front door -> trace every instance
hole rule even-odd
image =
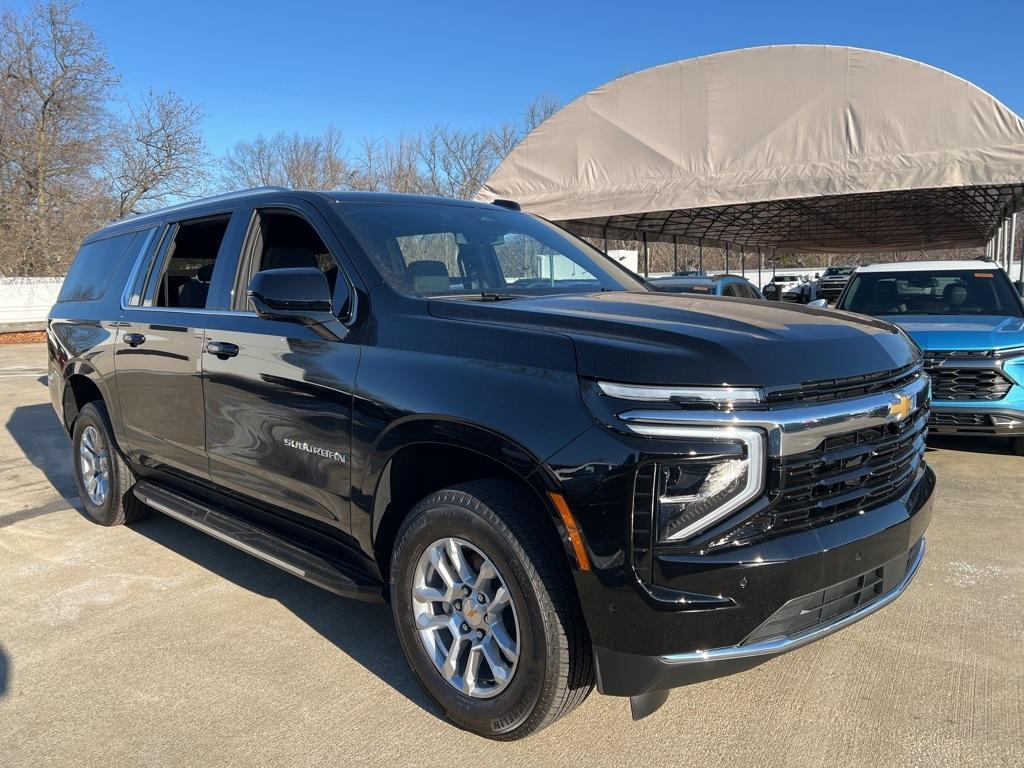
[[[334,295],[348,295],[348,282],[338,257],[340,247],[314,209],[284,208],[255,210],[239,263],[233,310],[209,317],[203,365],[206,411],[206,446],[213,482],[287,514],[306,517],[348,532],[351,484],[350,449],[353,388],[361,349],[351,334],[339,325],[340,339],[326,339],[300,324],[261,319],[248,305],[243,289],[252,274],[260,270],[318,266],[338,288]]]

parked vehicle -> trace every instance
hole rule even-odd
[[[833,266],[827,268],[817,281],[816,299],[824,299],[829,302],[834,302],[841,294],[854,270],[852,266]]]
[[[673,293],[684,293],[764,300],[764,296],[755,286],[742,276],[724,274],[726,275],[652,278],[648,281],[651,287],[657,290]]]
[[[267,189],[222,196],[126,219],[88,237],[75,259],[48,322],[50,390],[54,407],[71,436],[75,477],[86,515],[104,526],[132,522],[154,508],[339,595],[390,603],[403,650],[420,684],[456,724],[485,736],[512,740],[538,730],[576,707],[592,690],[631,698],[636,718],[662,705],[670,688],[743,670],[841,629],[889,604],[907,588],[922,559],[935,479],[923,458],[928,386],[917,348],[887,322],[798,308],[655,292],[588,244],[543,220],[497,205],[400,195],[295,192]],[[354,610],[352,605],[324,602],[323,611]]]
[[[807,281],[806,277],[802,275],[776,275],[768,284],[763,287],[762,292],[766,299],[784,301],[795,303],[807,303],[808,299],[805,288]]]
[[[929,431],[939,434],[1009,437],[1016,452],[1024,455],[1024,303],[1004,271],[996,263],[980,261],[933,261],[865,266],[857,269],[837,304],[837,308],[878,317],[899,325],[923,350],[926,369],[931,376],[933,404]]]

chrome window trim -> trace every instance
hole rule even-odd
[[[632,410],[617,414],[627,431],[643,436],[667,438],[686,437],[686,430],[693,427],[706,426],[758,428],[768,431],[768,453],[774,457],[790,456],[815,449],[825,437],[895,422],[889,408],[900,403],[900,395],[912,397],[911,411],[930,400],[930,379],[922,372],[914,381],[891,391],[845,400],[810,405],[796,404],[771,410],[746,411],[692,410]]]
[[[659,658],[664,664],[677,665],[731,660],[779,654],[800,648],[834,633],[863,619],[889,605],[905,591],[917,573],[925,555],[925,541],[922,537],[916,554],[903,578],[895,588],[872,602],[830,623],[813,629],[804,633],[783,638],[744,645],[733,646],[664,655]]]
[[[144,264],[148,262],[149,251],[156,234],[160,230],[160,226],[156,225],[149,229],[149,233],[139,251],[136,255],[134,264],[120,298],[120,308],[123,310],[136,307],[131,304],[131,298],[130,294],[135,285],[135,283]]]

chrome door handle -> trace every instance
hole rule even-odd
[[[147,340],[144,334],[133,332],[125,333],[122,337],[125,343],[134,348],[142,344]]]
[[[206,352],[214,355],[220,359],[224,360],[238,355],[239,349],[238,345],[227,342],[212,341],[207,343],[206,348]]]

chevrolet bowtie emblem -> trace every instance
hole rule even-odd
[[[908,417],[912,410],[912,398],[904,394],[899,394],[897,402],[889,405],[889,416],[898,422]]]

